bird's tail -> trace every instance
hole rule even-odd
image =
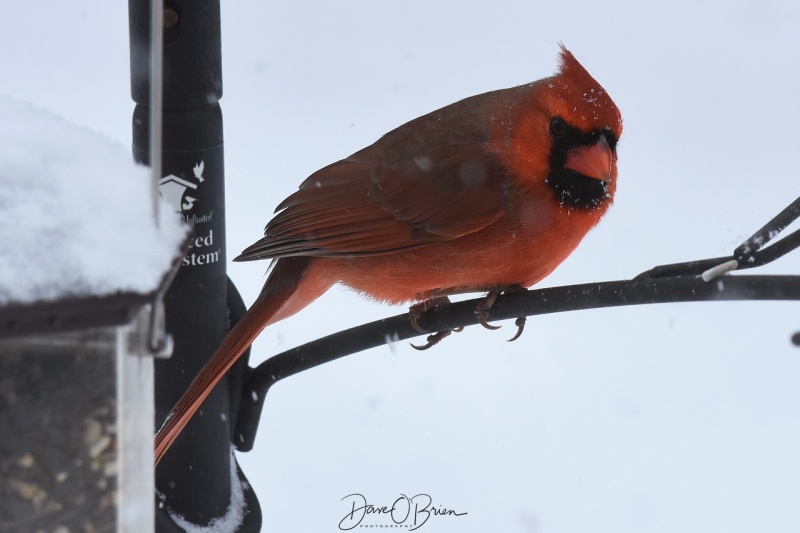
[[[157,464],[217,383],[252,343],[265,327],[298,311],[315,299],[330,286],[301,289],[301,284],[313,260],[304,258],[283,258],[277,261],[261,293],[255,302],[225,338],[220,346],[194,379],[185,393],[170,411],[162,427],[155,436],[155,463]]]

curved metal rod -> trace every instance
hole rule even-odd
[[[769,242],[780,234],[783,230],[800,217],[800,196],[734,250],[732,256],[699,260],[658,266],[648,271],[639,274],[635,279],[690,275],[699,275],[711,268],[729,261],[736,261],[736,270],[741,270],[758,267],[773,261],[795,249],[800,247],[800,230],[795,231],[769,246],[765,247]]]
[[[515,292],[500,296],[490,310],[491,320],[513,319],[519,317],[598,308],[678,302],[754,300],[800,300],[800,276],[766,276],[730,275],[707,282],[698,277],[678,277],[601,282]],[[274,383],[300,372],[360,351],[419,336],[424,334],[413,328],[406,313],[342,331],[275,355],[251,371],[246,383],[233,442],[240,451],[249,451],[252,447],[266,394]],[[473,309],[483,299],[479,298],[431,308],[420,316],[418,323],[430,331],[448,330],[479,323]]]

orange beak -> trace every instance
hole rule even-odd
[[[567,153],[567,158],[564,168],[574,171],[585,176],[598,179],[608,183],[611,178],[612,164],[613,158],[611,150],[605,136],[601,135],[598,141],[594,145],[577,147]]]

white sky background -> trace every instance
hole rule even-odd
[[[261,501],[267,531],[335,531],[346,510],[340,498],[360,491],[374,504],[389,505],[401,494],[429,493],[436,504],[470,513],[462,517],[432,518],[422,531],[617,532],[796,531],[800,522],[800,349],[790,346],[789,336],[800,328],[799,303],[672,304],[535,317],[519,342],[505,343],[515,328],[510,323],[497,333],[473,327],[425,353],[414,352],[406,343],[358,354],[281,382],[269,394],[255,450],[239,458]],[[795,2],[670,2],[655,7],[631,2],[430,1],[223,2],[223,64],[229,257],[258,238],[274,207],[312,171],[354,152],[405,121],[469,95],[535,80],[555,71],[558,41],[562,41],[611,94],[623,113],[626,128],[619,146],[619,186],[615,205],[598,228],[543,286],[627,278],[658,264],[727,254],[743,239],[800,194],[796,125],[800,119],[800,6]],[[0,20],[0,93],[27,100],[130,145],[130,114],[127,3],[84,0],[52,2],[5,5]],[[297,316],[268,329],[255,346],[255,360],[347,327],[404,311],[367,302],[345,290],[333,290]],[[249,304],[260,289],[266,264],[231,265],[229,271]],[[800,273],[799,254],[761,272]]]

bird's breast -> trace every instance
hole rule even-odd
[[[326,271],[344,284],[374,299],[391,303],[404,303],[414,301],[437,292],[457,293],[478,292],[501,286],[519,285],[529,287],[551,273],[575,248],[586,234],[598,221],[602,213],[560,206],[549,198],[534,197],[527,199],[497,221],[478,231],[450,240],[433,243],[393,254],[339,258],[324,258]]]

